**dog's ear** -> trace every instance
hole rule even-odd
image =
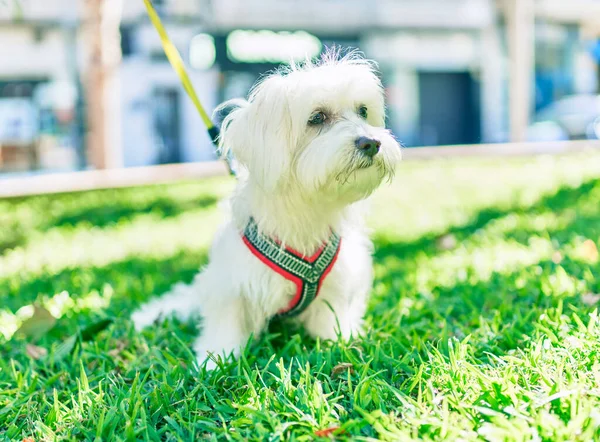
[[[242,108],[248,105],[248,103],[245,99],[239,98],[235,98],[226,101],[217,106],[213,112],[212,117],[212,121],[216,126],[221,127],[222,124],[227,116],[237,109]]]
[[[237,101],[237,106],[230,111],[222,122],[219,146],[224,154],[231,150],[236,159],[247,169],[249,173],[264,190],[270,191],[275,189],[281,177],[289,166],[290,150],[295,143],[293,134],[285,84],[282,77],[276,75],[267,78],[251,91],[248,102]]]

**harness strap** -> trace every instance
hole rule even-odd
[[[259,233],[256,222],[251,218],[244,231],[243,241],[252,253],[267,266],[296,285],[296,291],[295,295],[286,308],[279,312],[277,316],[286,317],[295,316],[303,312],[318,295],[322,282],[329,273],[337,259],[341,242],[340,236],[333,232],[327,242],[323,244],[317,252],[311,256],[307,257],[288,247],[282,247],[280,243]]]

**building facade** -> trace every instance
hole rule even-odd
[[[525,131],[533,114],[566,95],[598,93],[600,1],[592,0],[571,0],[568,7],[560,0],[153,0],[169,34],[187,64],[191,78],[204,106],[210,111],[221,100],[245,95],[257,77],[291,58],[317,54],[328,46],[356,47],[378,62],[387,94],[389,113],[388,125],[407,146],[497,142],[516,138],[510,129],[517,124]],[[146,14],[142,1],[108,0],[21,0],[0,4],[0,59],[7,61],[0,64],[0,170],[20,169],[69,170],[93,167],[120,167],[215,159],[214,149],[196,112],[163,53],[161,43]],[[115,33],[104,37],[113,63],[111,69],[94,68],[97,75],[102,75],[102,94],[95,96],[88,75],[98,60],[91,51],[86,7],[96,4],[104,8],[100,16],[117,24]],[[90,140],[94,122],[93,116],[102,120],[101,150],[109,162],[96,162]],[[531,5],[531,22],[515,17],[516,6]],[[514,63],[515,46],[517,55],[528,62]]]

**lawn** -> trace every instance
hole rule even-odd
[[[375,281],[367,315],[368,333],[363,340],[351,342],[313,341],[300,330],[278,323],[236,362],[209,373],[194,371],[190,345],[196,333],[193,326],[172,321],[137,334],[129,319],[130,311],[179,280],[189,281],[205,260],[210,239],[222,217],[218,202],[232,190],[233,181],[225,178],[163,186],[91,192],[0,201],[0,440],[175,440],[214,439],[247,440],[399,440],[580,441],[600,440],[600,321],[596,310],[600,297],[598,245],[600,240],[600,153],[588,153],[559,157],[411,162],[402,163],[393,186],[382,188],[374,198],[370,222],[375,243]]]

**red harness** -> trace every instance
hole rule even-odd
[[[322,283],[333,267],[337,259],[341,243],[341,238],[333,232],[328,241],[321,246],[312,256],[307,257],[288,247],[283,248],[280,243],[259,233],[255,221],[251,219],[244,232],[242,239],[251,252],[261,261],[271,269],[296,285],[296,292],[286,308],[279,312],[277,316],[294,316],[302,313],[318,295]]]

